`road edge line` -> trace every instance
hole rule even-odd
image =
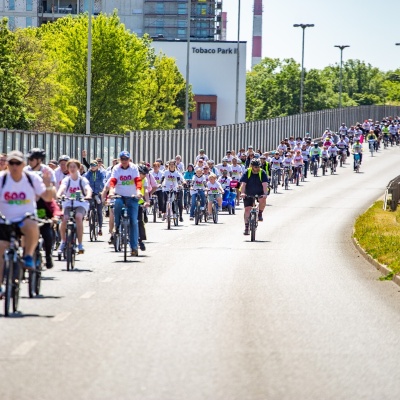
[[[353,226],[352,233],[352,242],[354,246],[363,257],[363,258],[371,264],[375,266],[375,268],[381,272],[384,276],[389,276],[387,275],[393,274],[393,271],[385,265],[380,263],[380,262],[375,259],[362,248],[358,241],[354,236],[355,232],[355,228]],[[394,274],[393,277],[392,281],[399,286],[400,286],[400,275],[398,275]]]

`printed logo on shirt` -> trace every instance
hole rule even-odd
[[[28,199],[26,199],[26,194],[23,192],[18,193],[14,192],[6,192],[4,195],[5,202],[6,200],[9,205],[22,205],[29,204],[31,201]]]
[[[127,175],[129,176],[120,176],[119,179],[121,184],[124,185],[132,185],[134,184],[134,180],[133,180],[131,175]]]

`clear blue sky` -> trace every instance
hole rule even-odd
[[[395,43],[400,43],[400,0],[263,0],[264,11],[263,16],[263,42],[262,57],[281,58],[293,58],[301,64],[301,53],[302,29],[292,27],[296,23],[314,23],[315,27],[306,29],[305,36],[305,69],[316,68],[320,69],[328,65],[332,65],[340,62],[340,50],[333,45],[348,45],[352,46],[343,50],[343,59],[360,59],[384,71],[393,70],[400,67],[400,46],[395,46]],[[252,24],[253,0],[241,0],[241,32],[240,39],[247,42],[247,69],[251,67]],[[227,40],[237,40],[237,30],[238,0],[223,0],[223,11],[228,11]]]

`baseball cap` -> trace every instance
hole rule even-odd
[[[22,162],[24,162],[24,156],[22,152],[15,150],[14,150],[7,154],[7,161],[16,160]]]
[[[130,153],[127,151],[121,151],[119,155],[119,158],[124,158],[122,157],[126,158],[130,158]]]

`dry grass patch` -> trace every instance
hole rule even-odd
[[[395,273],[400,273],[400,208],[395,212],[383,211],[383,201],[378,201],[355,221],[355,237],[363,249],[375,259],[388,267]]]

